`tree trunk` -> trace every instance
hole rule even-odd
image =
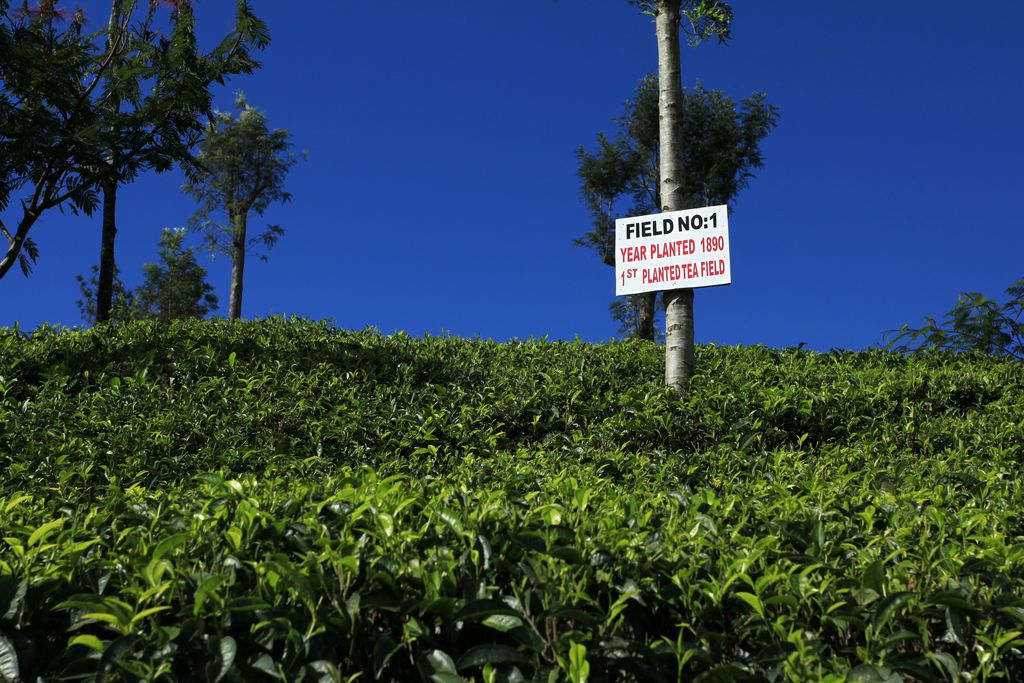
[[[247,214],[240,213],[232,217],[232,223],[234,227],[234,236],[232,246],[232,264],[231,281],[229,302],[228,319],[233,320],[240,318],[242,301],[244,267],[245,263],[246,249]]]
[[[103,200],[102,228],[100,257],[96,295],[96,323],[105,323],[110,321],[113,307],[113,291],[116,266],[114,248],[117,230],[116,225],[116,201],[119,181],[116,176],[116,150],[111,149],[108,158],[108,178],[102,182]],[[112,53],[116,49],[117,33],[122,17],[122,0],[113,0],[108,23],[107,50]],[[109,96],[108,112],[112,117],[120,111],[120,103],[116,97]],[[108,97],[111,84],[108,80]],[[113,123],[110,132],[113,137]]]
[[[654,325],[654,311],[657,292],[650,292],[638,295],[637,302],[637,325],[636,334],[637,338],[652,341],[655,339]]]
[[[113,307],[113,290],[115,271],[115,256],[114,249],[117,230],[116,225],[116,202],[118,186],[117,180],[113,177],[104,181],[103,186],[103,208],[101,244],[96,298],[96,323],[105,323],[110,321]]]
[[[685,209],[686,197],[683,182],[684,174],[681,136],[685,104],[682,87],[679,30],[681,0],[657,0],[655,11],[659,61],[660,196],[662,202],[661,211],[666,212]],[[681,396],[687,393],[694,368],[693,289],[677,289],[664,292],[666,344],[665,382]]]
[[[665,370],[666,384],[674,388],[679,395],[684,395],[688,392],[689,382],[695,371],[694,320],[694,292],[692,288],[665,291],[663,295],[666,324],[666,363]]]

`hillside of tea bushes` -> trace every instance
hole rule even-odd
[[[0,681],[660,681],[1024,681],[1024,373],[1022,364],[989,358],[700,347],[692,396],[680,403],[661,388],[661,349],[645,342],[594,344],[392,337],[300,321],[271,320],[253,323],[134,324],[105,331],[0,333]]]

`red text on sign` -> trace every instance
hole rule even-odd
[[[647,247],[645,246],[629,247],[621,248],[621,261],[625,263],[629,263],[646,260],[647,256]]]
[[[717,276],[723,275],[725,272],[725,264],[724,260],[719,260],[715,261],[702,261],[700,264],[700,272],[702,277]]]
[[[725,247],[725,242],[724,237],[719,235],[719,236],[706,237],[701,239],[701,247],[704,252],[724,251]]]
[[[620,248],[620,263],[633,263],[653,259],[675,258],[681,256],[693,254],[696,252],[696,242],[692,239],[688,239],[662,243]],[[708,252],[712,249],[704,249]]]
[[[651,244],[652,258],[656,259],[665,258],[671,258],[695,253],[695,242],[691,239]]]

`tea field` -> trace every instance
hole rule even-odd
[[[138,323],[102,331],[0,332],[0,681],[573,681],[1024,681],[1024,364],[984,357],[700,347],[692,396],[679,402],[661,387],[662,349],[649,343],[495,342],[351,332],[297,319],[254,322]]]

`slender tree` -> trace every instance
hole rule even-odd
[[[201,318],[216,310],[219,303],[211,285],[206,281],[207,272],[197,261],[193,248],[183,246],[187,230],[182,229],[164,229],[160,239],[159,262],[148,263],[143,266],[144,281],[136,290],[134,294],[140,317],[164,321],[188,318]]]
[[[119,182],[117,167],[119,151],[114,144],[108,151],[107,168],[101,183],[103,201],[100,256],[97,277],[94,318],[100,322],[107,322],[112,319],[115,291],[115,280],[117,271],[115,259],[116,215],[116,199]],[[108,22],[106,48],[113,67],[107,79],[105,117],[108,122],[109,132],[113,134],[114,120],[121,109],[121,101],[116,84],[116,73],[124,62],[120,46],[125,40],[127,27],[122,26],[124,9],[130,17],[133,4],[130,0],[113,0]]]
[[[297,161],[288,130],[269,129],[265,115],[246,101],[244,95],[240,94],[235,102],[239,112],[237,118],[228,113],[218,112],[200,147],[196,166],[183,190],[194,197],[200,205],[190,223],[191,227],[205,236],[207,247],[214,253],[223,253],[229,256],[232,262],[228,317],[233,320],[241,316],[245,261],[247,253],[257,247],[272,248],[284,231],[279,225],[270,225],[256,237],[250,237],[248,225],[250,214],[262,215],[273,202],[290,202],[291,196],[283,187],[288,172]]]
[[[667,212],[685,209],[687,204],[683,180],[683,163],[681,131],[685,104],[682,88],[679,33],[680,19],[680,0],[658,0],[654,9],[658,44],[660,125],[659,130],[660,150],[660,188],[661,210]],[[666,351],[665,382],[681,393],[687,389],[695,368],[695,353],[693,307],[694,295],[692,288],[667,290],[663,296],[666,330]]]
[[[732,19],[732,9],[728,3],[715,0],[629,0],[655,19],[658,49],[659,115],[659,197],[663,213],[687,208],[687,197],[684,185],[684,162],[682,133],[685,104],[682,88],[680,48],[680,33],[686,20],[691,41],[696,42],[713,35],[724,41],[729,37]],[[695,368],[693,289],[685,288],[664,291],[663,300],[665,313],[666,345],[665,382],[679,394],[686,393]]]
[[[112,300],[112,276],[115,266],[116,211],[118,188],[144,170],[164,171],[176,164],[188,165],[192,163],[191,149],[199,140],[212,113],[211,86],[233,75],[252,73],[259,65],[252,57],[253,50],[265,47],[269,41],[269,34],[264,24],[253,15],[247,1],[238,2],[235,29],[221,40],[216,48],[206,53],[199,51],[195,34],[196,22],[191,0],[170,0],[170,34],[165,39],[157,28],[159,3],[149,2],[140,23],[132,23],[137,16],[137,0],[111,0],[111,11],[107,29],[106,54],[111,64],[99,109],[108,138],[107,163],[101,181],[103,211],[97,307],[97,321],[102,322],[109,318]]]
[[[659,97],[657,76],[649,75],[642,79],[632,99],[627,102],[613,141],[600,133],[594,151],[582,148],[578,151],[581,191],[593,218],[592,229],[578,240],[577,244],[595,249],[606,264],[614,266],[614,220],[617,215],[636,215],[657,213],[660,207],[659,176]],[[687,95],[683,127],[684,186],[688,192],[687,206],[732,205],[736,195],[754,177],[754,170],[764,165],[760,144],[777,121],[777,109],[768,103],[764,93],[755,93],[738,104],[719,90],[708,90],[699,82]],[[646,339],[655,339],[656,292],[616,298],[610,306],[613,316],[630,336]]]

